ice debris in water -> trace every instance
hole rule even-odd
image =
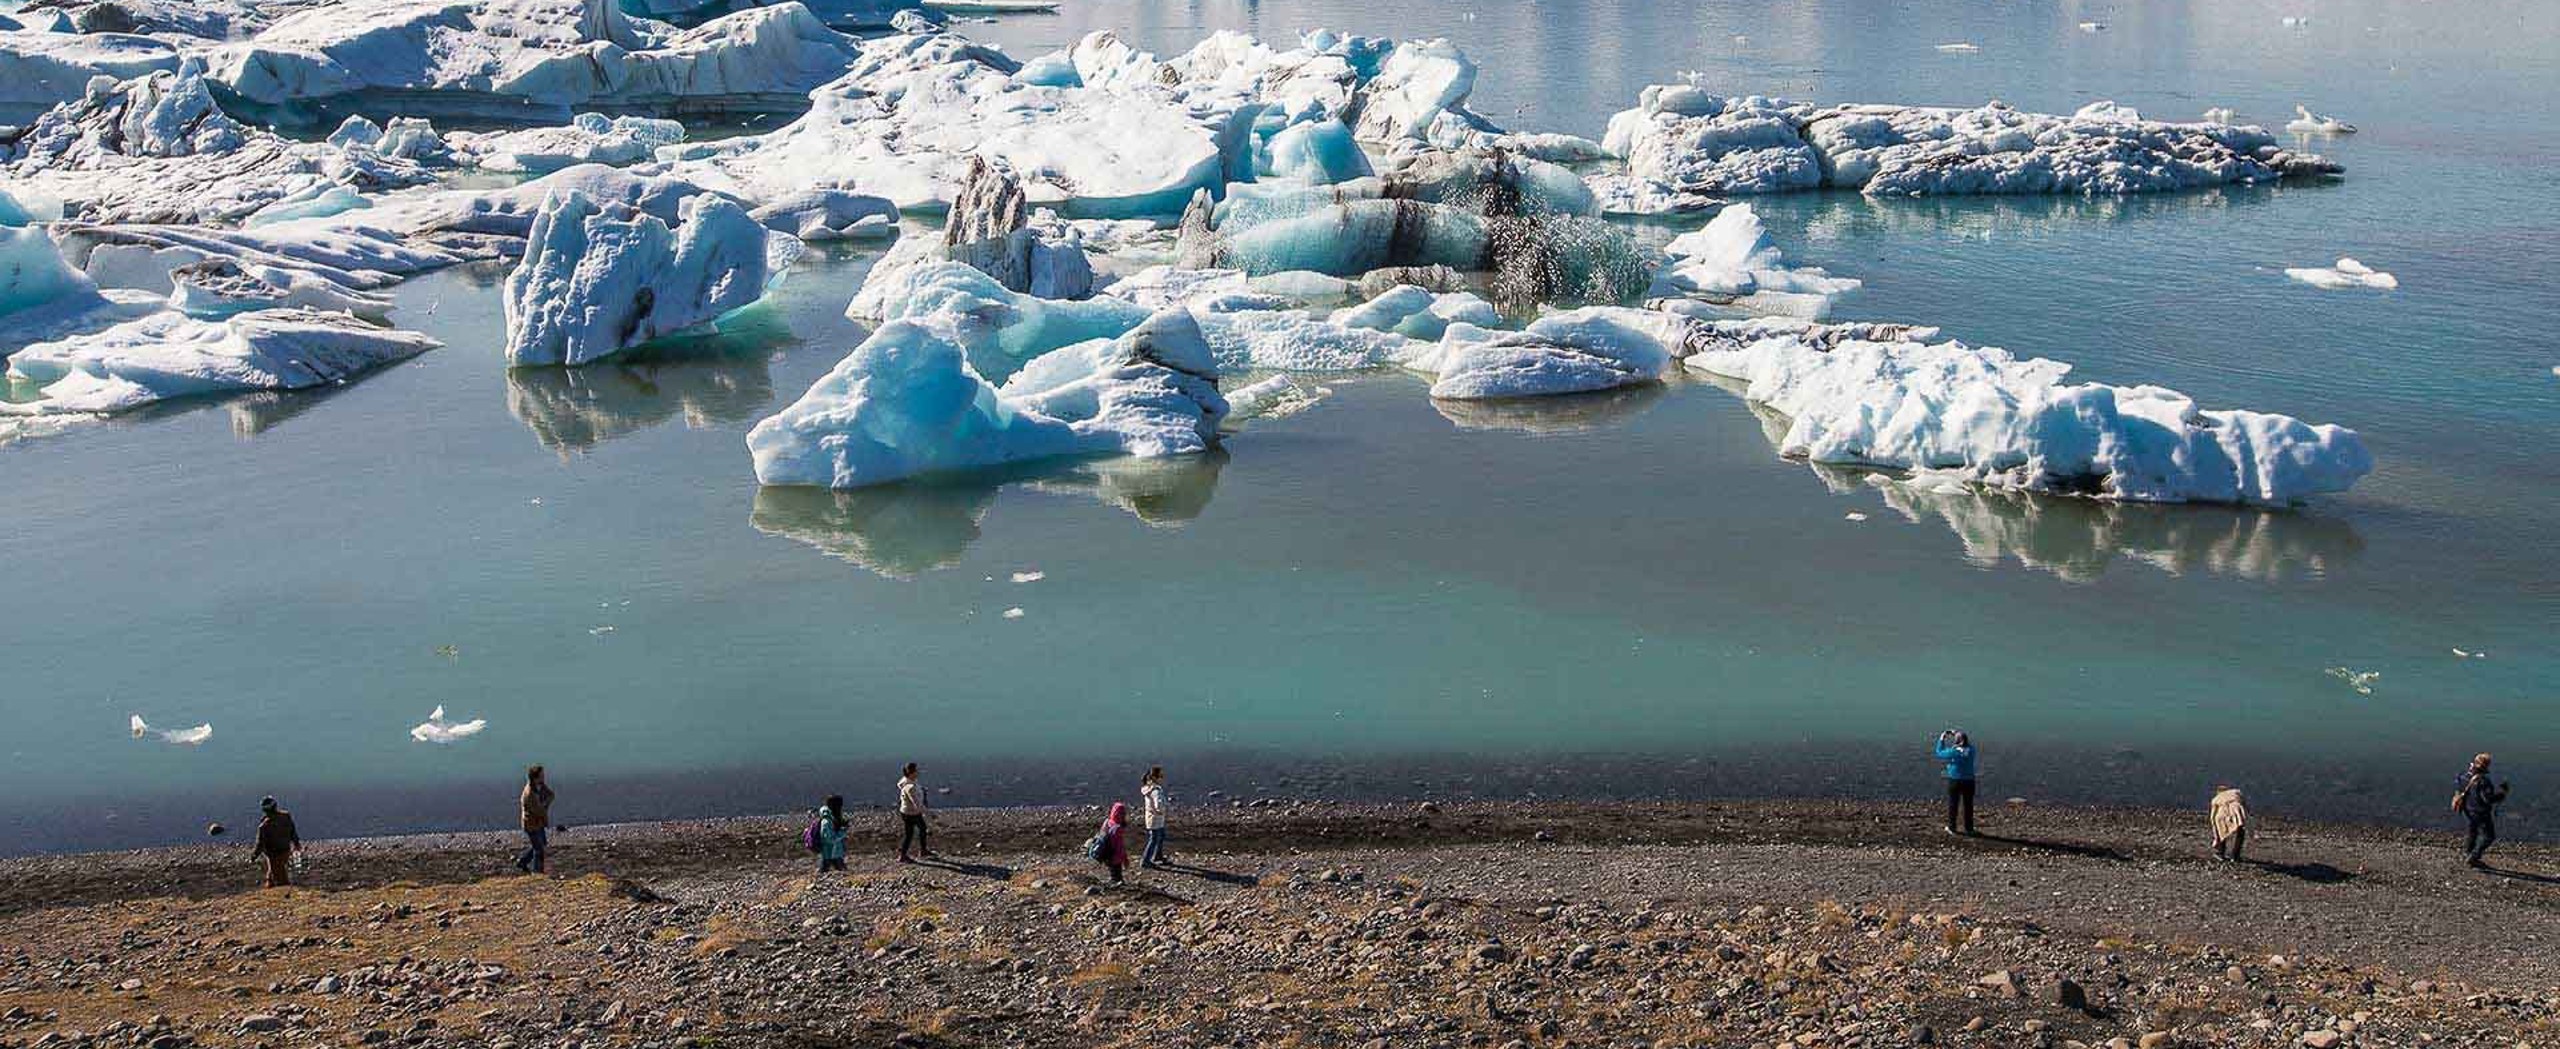
[[[2487,653],[2481,652],[2469,651],[2459,647],[2450,648],[2452,654],[2458,658],[2469,659],[2487,659]]]
[[[432,711],[427,720],[411,729],[410,736],[414,741],[441,744],[449,744],[477,734],[486,728],[486,719],[474,719],[462,722],[452,722],[447,720],[445,708],[439,705]]]
[[[1851,522],[1863,522],[1869,519],[1868,515],[1862,512],[1851,511],[1844,514],[1844,520]]]
[[[2380,290],[2393,290],[2400,285],[2392,273],[2375,270],[2351,257],[2340,257],[2332,267],[2311,267],[2287,268],[2283,271],[2291,279],[2325,289],[2366,288]]]
[[[589,632],[591,636],[602,636],[616,632],[615,626],[607,624],[590,628]]]
[[[2109,28],[2107,23],[2100,21],[2083,21],[2078,24],[2078,28],[2084,32],[2095,33],[2103,31]]]
[[[1404,366],[1433,375],[1431,397],[1452,400],[1486,400],[1590,392],[1659,381],[1675,360],[1675,341],[1690,322],[1676,315],[1623,307],[1588,307],[1546,315],[1517,332],[1491,331],[1467,323],[1452,324],[1436,344],[1419,344]]]
[[[1228,405],[1216,390],[1218,367],[1199,325],[1185,309],[1160,311],[1122,336],[1084,341],[1036,356],[998,388],[971,366],[958,329],[972,320],[950,310],[884,324],[793,404],[754,426],[747,440],[760,484],[857,488],[926,473],[1048,458],[1121,454],[1153,457],[1202,452],[1213,446]]]
[[[182,745],[198,745],[209,739],[213,731],[211,724],[201,724],[192,728],[168,730],[157,729],[147,724],[139,714],[130,716],[129,729],[134,739],[156,738],[166,743]]]
[[[1981,50],[1979,45],[1968,42],[1951,42],[1936,45],[1935,49],[1941,52],[1954,53],[1966,53],[1977,52]]]
[[[298,309],[265,309],[214,320],[199,319],[171,309],[95,332],[28,346],[8,358],[8,377],[40,387],[39,398],[27,402],[0,402],[0,415],[101,414],[126,411],[174,397],[260,390],[300,389],[343,382],[380,365],[407,358],[440,344],[421,334],[379,328],[350,315]]]
[[[657,339],[706,325],[761,299],[802,251],[798,239],[768,230],[733,201],[705,194],[684,200],[675,226],[620,204],[596,202],[575,189],[563,189],[547,199],[531,228],[524,257],[505,282],[506,353],[510,365],[581,365]]]
[[[453,132],[442,138],[459,160],[485,171],[542,174],[585,163],[625,166],[653,159],[658,148],[683,142],[686,132],[680,121],[636,116],[610,116],[591,112],[578,114],[568,125],[530,128],[494,133]]]
[[[2201,117],[2205,122],[2220,124],[2230,124],[2235,122],[2236,111],[2230,107],[2224,106],[2206,108]]]
[[[2359,694],[2368,695],[2373,694],[2375,681],[2381,676],[2380,672],[2372,671],[2358,671],[2342,666],[2328,668],[2326,674],[2342,681]]]
[[[1003,611],[1002,618],[1010,620],[1023,618],[1026,614],[1024,609],[1020,607],[1011,607]]]
[[[1750,204],[1728,204],[1704,227],[1675,238],[1664,248],[1665,260],[1656,272],[1650,296],[1658,307],[1680,308],[1657,300],[1682,299],[1730,307],[1745,313],[1776,314],[1818,320],[1827,315],[1835,298],[1862,286],[1856,278],[1835,277],[1818,267],[1788,267]]]
[[[2357,128],[2353,125],[2337,119],[2316,114],[2303,105],[2297,104],[2295,108],[2296,116],[2284,126],[2287,131],[2306,134],[2339,135],[2356,133]]]
[[[1010,581],[1017,584],[1025,584],[1039,581],[1045,578],[1045,573],[1040,571],[1018,571],[1011,574]]]
[[[1330,392],[1322,387],[1309,387],[1284,374],[1272,376],[1226,393],[1231,409],[1227,420],[1229,424],[1248,420],[1284,418],[1312,407]]]
[[[1924,340],[1935,332],[1888,325],[1828,325],[1766,318],[1699,323],[1680,340],[1688,367],[1748,383],[1743,395],[1788,417],[1779,452],[1815,462],[1917,470],[1985,486],[2130,501],[2288,504],[2310,496],[2345,490],[2372,469],[2372,459],[2354,430],[2248,410],[2203,410],[2184,395],[2160,387],[2065,383],[2070,365],[2042,358],[2019,360],[2003,349]]]

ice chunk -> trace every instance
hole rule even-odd
[[[1330,392],[1322,387],[1310,387],[1299,383],[1287,375],[1276,375],[1226,393],[1230,408],[1226,422],[1229,426],[1248,420],[1285,418],[1311,408]]]
[[[1506,323],[1492,304],[1469,292],[1434,293],[1417,285],[1399,285],[1363,304],[1338,311],[1331,317],[1334,323],[1350,327],[1389,331],[1416,339],[1437,342],[1453,323],[1466,323],[1484,329],[1503,328]]]
[[[66,262],[44,227],[32,225],[0,225],[0,318],[38,308],[63,309],[102,302],[92,279]],[[0,203],[8,203],[8,198],[0,193]]]
[[[212,319],[263,309],[297,308],[348,313],[378,322],[386,319],[394,303],[389,296],[351,289],[305,271],[243,263],[225,258],[187,264],[169,271],[175,287],[170,306],[193,317]]]
[[[411,332],[380,329],[348,315],[297,310],[261,310],[218,320],[203,320],[170,310],[92,333],[26,347],[9,357],[9,378],[41,388],[39,400],[0,403],[0,414],[25,415],[122,412],[169,398],[257,390],[299,389],[344,382],[369,369],[414,355],[439,344],[433,339]]]
[[[1374,169],[1345,124],[1333,119],[1319,119],[1291,125],[1272,136],[1267,146],[1268,162],[1260,171],[1264,176],[1322,184],[1336,183],[1371,175]]]
[[[1093,269],[1075,231],[1050,214],[1035,228],[1019,180],[997,163],[974,157],[946,217],[942,257],[962,262],[990,275],[1008,289],[1046,299],[1084,299],[1092,294]]]
[[[2069,365],[2042,358],[2021,360],[1998,348],[1923,342],[1924,333],[1872,325],[1847,331],[1819,325],[1763,319],[1743,322],[1707,322],[1684,339],[1688,367],[1747,382],[1744,395],[1788,417],[1780,453],[1817,462],[1929,471],[1985,486],[2130,501],[2282,504],[2348,488],[2372,468],[2371,456],[2354,430],[2246,410],[2202,410],[2181,393],[2154,387],[2064,383]]]
[[[431,713],[426,721],[410,729],[410,737],[417,742],[448,744],[476,735],[485,729],[487,724],[485,718],[459,722],[448,721],[444,707],[438,705]]]
[[[1442,38],[1399,43],[1358,92],[1356,134],[1361,140],[1380,143],[1415,140],[1441,145],[1472,144],[1470,132],[1492,137],[1500,131],[1464,106],[1474,87],[1478,67],[1454,44]]]
[[[1497,298],[1507,302],[1573,298],[1603,302],[1627,301],[1640,293],[1649,275],[1641,252],[1623,231],[1601,220],[1569,215],[1485,215],[1457,205],[1398,199],[1353,199],[1343,203],[1276,206],[1270,203],[1236,211],[1231,218],[1212,226],[1205,196],[1185,216],[1179,253],[1188,268],[1235,268],[1256,275],[1302,270],[1341,276],[1365,275],[1381,269],[1432,267],[1493,274]]]
[[[1119,299],[1102,297],[1081,301],[1050,301],[1007,289],[983,272],[964,264],[927,256],[910,262],[895,257],[919,243],[938,253],[940,245],[911,237],[875,266],[846,312],[857,320],[890,321],[944,315],[938,334],[966,346],[968,360],[981,374],[1001,377],[1031,358],[1074,343],[1119,337],[1147,319],[1151,310]]]
[[[900,217],[895,204],[885,198],[832,189],[809,189],[777,198],[754,208],[749,215],[769,228],[811,242],[835,240],[884,238],[896,234]]]
[[[1493,332],[1465,324],[1452,325],[1437,344],[1406,361],[1408,367],[1434,374],[1430,393],[1435,399],[1479,400],[1581,393],[1658,381],[1673,363],[1675,343],[1687,322],[1669,314],[1621,307],[1592,307],[1546,315],[1518,332]]]
[[[2332,267],[2287,268],[2283,271],[2291,279],[2326,289],[2367,288],[2382,290],[2392,290],[2398,287],[2397,277],[2390,273],[2374,270],[2354,258],[2341,256]]]
[[[2374,684],[2382,674],[2374,671],[2359,671],[2345,667],[2332,667],[2327,669],[2327,674],[2344,682],[2352,689],[2361,695],[2371,695],[2374,691]]]
[[[705,325],[761,299],[801,251],[796,239],[766,230],[734,202],[707,194],[685,200],[676,227],[621,205],[602,205],[571,188],[548,199],[529,233],[526,255],[506,281],[503,300],[507,327],[507,356],[511,365],[585,364],[653,340]]]
[[[219,52],[213,73],[233,92],[254,104],[306,110],[326,103],[397,95],[406,108],[521,121],[531,112],[567,119],[570,107],[608,103],[625,107],[688,105],[738,111],[794,109],[806,93],[842,71],[855,54],[854,41],[828,28],[800,2],[746,9],[686,30],[626,16],[613,0],[381,0],[306,8]]]
[[[578,114],[568,125],[489,133],[457,132],[443,139],[454,154],[480,169],[499,172],[544,174],[586,162],[624,167],[652,159],[658,147],[682,142],[686,132],[679,121],[633,116],[608,116],[592,112]]]
[[[756,425],[747,440],[760,484],[857,488],[926,473],[1057,457],[1123,454],[1152,457],[1201,452],[1214,446],[1227,405],[1216,389],[1217,370],[1209,348],[1187,310],[1160,311],[1120,338],[1079,343],[1037,357],[998,389],[972,369],[948,313],[884,324],[790,407]]]
[[[1823,185],[1824,171],[1818,151],[1803,138],[1802,127],[1812,108],[1758,96],[1723,98],[1689,85],[1652,85],[1640,91],[1638,106],[1611,117],[1603,144],[1612,154],[1625,158],[1639,188],[1613,194],[1624,201],[1675,200],[1727,193],[1760,193],[1813,188]]]
[[[67,255],[103,286],[170,292],[174,287],[170,272],[185,264],[217,259],[305,272],[350,289],[379,289],[408,276],[459,263],[459,256],[408,242],[391,232],[363,227],[335,227],[306,220],[235,230],[196,226],[101,226],[67,223],[55,227]]]
[[[1817,320],[1827,315],[1834,299],[1861,286],[1858,279],[1832,276],[1820,267],[1788,267],[1754,211],[1748,204],[1729,204],[1704,227],[1676,238],[1665,247],[1665,263],[1657,270],[1650,298],[1688,298],[1734,307],[1745,312],[1776,314]]]
[[[2295,107],[2296,116],[2285,125],[2285,130],[2305,134],[2332,135],[2354,134],[2357,130],[2355,126],[2334,118],[2316,114],[2298,103]]]
[[[1952,42],[1935,45],[1936,50],[1947,53],[1968,53],[1979,52],[1981,49],[1979,45],[1969,42]]]
[[[1415,345],[1408,337],[1390,332],[1354,328],[1318,319],[1296,309],[1260,309],[1195,313],[1196,318],[1221,370],[1347,371],[1384,366],[1413,354]]]
[[[200,745],[212,736],[212,726],[208,723],[185,729],[165,730],[153,728],[139,715],[135,714],[129,718],[129,728],[133,739],[156,738],[163,742],[181,745]]]
[[[162,71],[175,71],[180,63],[180,51],[172,44],[146,36],[117,33],[56,32],[32,29],[0,32],[0,106],[17,107],[47,106],[80,100],[93,78],[104,76],[120,80]]]

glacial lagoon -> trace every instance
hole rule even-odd
[[[823,376],[866,330],[841,314],[878,249],[824,246],[725,332],[569,370],[504,367],[497,265],[453,267],[396,285],[393,322],[446,345],[336,389],[173,404],[0,448],[12,563],[0,605],[14,657],[0,696],[0,853],[184,841],[278,793],[315,835],[503,825],[518,768],[548,764],[568,822],[779,811],[824,793],[879,794],[905,759],[925,762],[952,803],[1087,801],[1161,762],[1188,796],[1892,794],[1929,788],[1922,742],[1951,723],[1983,742],[1987,795],[2073,802],[2200,803],[2217,780],[2243,783],[2268,812],[2424,823],[2471,752],[2492,748],[2520,787],[2508,833],[2535,834],[2533,772],[2560,759],[2560,468],[2548,452],[2560,425],[2558,118],[2560,13],[2533,2],[2248,4],[1816,4],[1071,0],[1060,14],[956,27],[1027,58],[1103,28],[1164,54],[1225,28],[1283,43],[1305,28],[1455,40],[1483,67],[1472,106],[1508,128],[1592,136],[1645,85],[1692,76],[1717,92],[2069,111],[2104,98],[2179,120],[2220,105],[2272,127],[2302,102],[2362,128],[2313,145],[2348,168],[2344,180],[2130,197],[1879,200],[1826,191],[1752,201],[1789,260],[1864,280],[1834,317],[1934,324],[1953,337],[2070,362],[2081,380],[2138,384],[2359,429],[2378,465],[2352,492],[2277,511],[1936,491],[1778,457],[1767,415],[1703,377],[1537,402],[1433,402],[1425,380],[1391,369],[1300,379],[1330,392],[1311,409],[1246,425],[1209,456],[1033,465],[842,492],[757,488],[743,435]],[[2399,275],[2397,291],[2321,290],[2282,275],[2349,254]],[[436,705],[490,727],[447,747],[408,736]],[[130,737],[130,716],[216,731],[192,747]],[[2380,674],[2363,693],[2329,670]]]

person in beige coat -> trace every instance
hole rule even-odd
[[[516,865],[521,872],[532,874],[544,874],[547,864],[547,839],[550,825],[550,811],[555,795],[549,786],[543,765],[534,765],[527,768],[526,782],[520,793],[520,826],[526,837],[527,846],[519,855]]]
[[[2219,785],[2210,803],[2209,816],[2214,851],[2217,857],[2227,862],[2241,862],[2247,831],[2247,804],[2241,791],[2228,785]]]

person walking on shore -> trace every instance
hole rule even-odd
[[[1087,844],[1087,856],[1106,866],[1113,884],[1122,884],[1128,859],[1125,843],[1125,829],[1127,810],[1125,803],[1113,802],[1098,832]]]
[[[290,886],[290,861],[302,848],[294,820],[290,812],[280,808],[275,798],[269,795],[260,801],[261,820],[257,828],[254,846],[256,856],[264,862],[266,888]]]
[[[1975,835],[1974,808],[1976,792],[1976,752],[1966,733],[1952,729],[1941,731],[1934,741],[1933,752],[1936,760],[1942,762],[1947,791],[1947,832],[1952,835]]]
[[[846,871],[847,820],[843,810],[844,800],[841,795],[831,795],[825,798],[815,817],[814,837],[819,858],[818,872]]]
[[[2468,823],[2466,842],[2467,865],[2474,868],[2484,867],[2483,857],[2496,839],[2494,808],[2508,797],[2509,787],[2503,783],[2493,783],[2490,777],[2492,755],[2484,752],[2475,756],[2467,770],[2458,780],[2458,791],[2453,800],[2453,808],[2465,816]]]
[[[531,874],[545,873],[547,866],[547,838],[550,825],[550,808],[555,796],[548,784],[543,766],[534,764],[527,769],[526,782],[520,794],[520,825],[527,839],[527,846],[517,859],[516,865],[520,872]]]
[[[1146,832],[1145,845],[1141,860],[1143,866],[1149,869],[1158,869],[1166,866],[1165,851],[1167,829],[1167,805],[1163,786],[1164,772],[1161,766],[1151,768],[1141,781],[1142,816]]]
[[[2245,799],[2241,791],[2228,785],[2218,785],[2209,807],[2209,819],[2214,852],[2218,859],[2235,863],[2242,862],[2242,853],[2247,833],[2247,809]]]
[[[925,793],[920,784],[918,764],[911,762],[906,764],[897,786],[897,804],[902,823],[902,835],[898,853],[900,862],[913,863],[917,855],[927,859],[937,858],[929,846],[927,817],[928,805]]]

